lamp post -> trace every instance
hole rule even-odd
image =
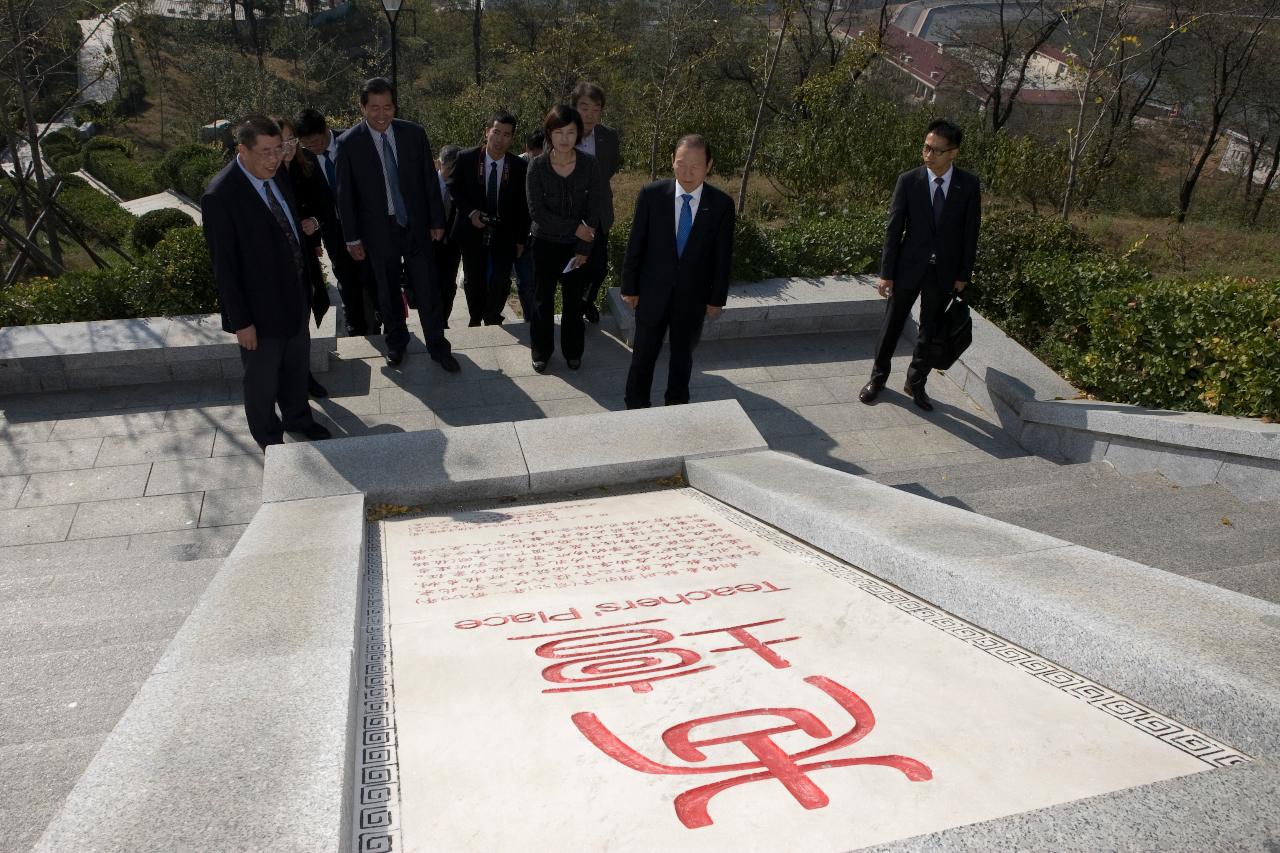
[[[391,77],[392,85],[398,89],[397,72],[397,19],[402,7],[403,0],[381,0],[382,6],[389,22],[391,47]]]

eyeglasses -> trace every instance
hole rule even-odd
[[[948,148],[936,148],[926,143],[922,146],[923,154],[928,155],[943,154],[955,150],[959,146],[955,146]]]

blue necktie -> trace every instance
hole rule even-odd
[[[395,220],[400,227],[407,227],[407,215],[399,181],[398,165],[394,151],[384,131],[381,135],[382,139],[382,149],[387,181],[390,191]]]
[[[691,206],[692,195],[684,192],[681,196],[683,203],[677,227],[676,242],[678,256],[682,257],[685,248],[692,229],[693,217]]]
[[[335,166],[327,150],[321,155],[324,159],[324,166],[325,172],[331,191],[336,192],[336,171]]]

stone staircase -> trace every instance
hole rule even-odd
[[[982,462],[872,475],[874,481],[1081,545],[1274,602],[1280,602],[1280,562],[1274,558],[1280,538],[1280,502],[1246,503],[1218,485],[1180,487],[1156,472],[1122,475],[1106,462],[1059,465],[1035,455]]]
[[[234,543],[212,538],[204,543],[166,544],[105,553],[75,542],[12,549],[0,558],[0,649],[4,649],[4,670],[0,675],[0,718],[8,721],[0,737],[0,764],[6,769],[0,784],[0,850],[26,850],[41,834],[150,674]]]

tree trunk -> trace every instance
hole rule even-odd
[[[1098,60],[1098,53],[1102,37],[1103,23],[1108,3],[1104,0],[1100,5],[1097,23],[1083,90],[1080,96],[1080,106],[1077,114],[1075,127],[1069,141],[1069,156],[1068,173],[1065,186],[1061,214],[1062,222],[1069,222],[1079,166],[1085,148],[1084,133],[1085,114],[1089,104]]]
[[[762,90],[741,180],[737,208],[739,215],[744,212],[750,175],[755,155],[759,145],[765,107],[791,15],[791,9],[788,5],[785,12],[773,55],[769,62]]]
[[[1274,147],[1270,165],[1265,180],[1260,189],[1249,218],[1249,225],[1256,225],[1266,197],[1273,184],[1280,169],[1280,140],[1278,140]]]
[[[1219,140],[1222,116],[1215,114],[1206,140],[1191,172],[1184,178],[1179,191],[1179,202],[1175,219],[1178,224],[1185,223],[1196,186],[1204,168]]]
[[[474,0],[473,7],[472,33],[474,68],[474,81],[477,86],[481,86],[482,64],[482,28],[483,0]]]

